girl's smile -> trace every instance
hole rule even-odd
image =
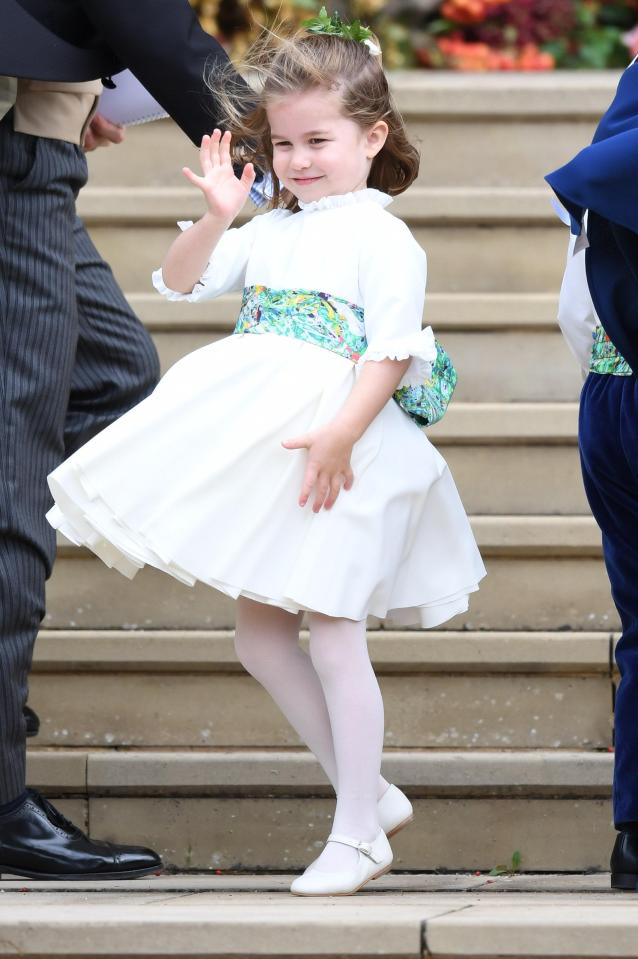
[[[308,184],[316,182],[322,178],[320,175],[315,177],[298,177],[294,179],[297,184],[308,185]]]
[[[372,161],[384,144],[388,129],[385,121],[379,121],[367,130],[343,114],[341,98],[337,92],[319,88],[312,88],[302,92],[286,95],[270,102],[267,107],[273,152],[273,166],[275,173],[286,189],[299,199],[308,202],[330,195],[338,195],[365,189]]]

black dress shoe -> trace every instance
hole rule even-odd
[[[37,736],[40,728],[40,719],[33,709],[25,705],[23,711],[26,727],[26,734],[27,738],[31,738]]]
[[[110,880],[136,878],[163,868],[161,858],[153,851],[147,848],[119,845],[90,839],[35,790],[29,789],[24,802],[14,811],[0,817],[0,873],[10,874],[45,880]]]
[[[619,832],[614,847],[611,858],[611,887],[617,889],[638,891],[638,836],[627,832]]]

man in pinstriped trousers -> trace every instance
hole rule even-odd
[[[0,35],[0,74],[4,75],[5,107],[0,112],[0,674],[0,872],[39,878],[131,878],[158,869],[162,860],[151,850],[90,840],[43,797],[25,786],[25,728],[23,714],[34,641],[44,612],[44,590],[55,556],[55,535],[44,516],[51,502],[45,477],[63,458],[146,396],[159,376],[157,353],[146,331],[131,311],[107,264],[100,258],[75,211],[75,200],[88,175],[83,147],[121,139],[120,131],[94,113],[102,83],[97,79],[129,66],[196,144],[215,123],[204,97],[203,71],[211,60],[227,60],[219,44],[203,32],[185,0],[14,0],[3,0],[3,23]]]

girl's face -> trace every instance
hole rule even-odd
[[[373,157],[383,148],[389,130],[385,121],[379,121],[366,131],[350,118],[343,115],[340,97],[336,92],[316,88],[296,94],[291,94],[273,101],[266,107],[273,149],[273,165],[275,173],[286,189],[304,203],[326,197],[365,189]]]

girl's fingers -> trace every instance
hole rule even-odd
[[[337,499],[341,489],[342,483],[344,478],[342,474],[338,474],[331,480],[329,494],[324,503],[324,509],[328,510],[332,508]]]
[[[354,482],[354,476],[352,471],[353,470],[349,468],[345,476],[345,480],[343,485],[343,489],[347,491],[351,489]]]
[[[231,160],[230,156],[231,136],[230,132],[226,131],[221,138],[220,143],[219,150],[220,162],[223,164],[230,164]]]
[[[310,444],[310,441],[308,437],[299,437],[291,439],[282,441],[282,446],[287,449],[294,449],[309,448]]]
[[[210,137],[207,135],[203,135],[200,147],[200,164],[204,177],[210,172],[212,168],[210,160]]]
[[[200,189],[202,188],[203,179],[197,175],[187,167],[183,167],[182,171],[185,176],[192,184]]]
[[[219,146],[221,135],[221,131],[216,127],[210,139],[209,150],[210,159],[212,167],[215,168],[220,165]]]
[[[329,485],[325,479],[320,479],[318,483],[317,483],[313,508],[313,513],[319,513],[329,492]]]
[[[250,190],[254,182],[256,176],[256,172],[254,167],[252,163],[249,163],[244,167],[241,178],[241,182],[247,190]]]
[[[302,508],[306,505],[313,487],[314,486],[318,476],[318,468],[313,464],[309,464],[306,470],[299,500],[299,504]]]

